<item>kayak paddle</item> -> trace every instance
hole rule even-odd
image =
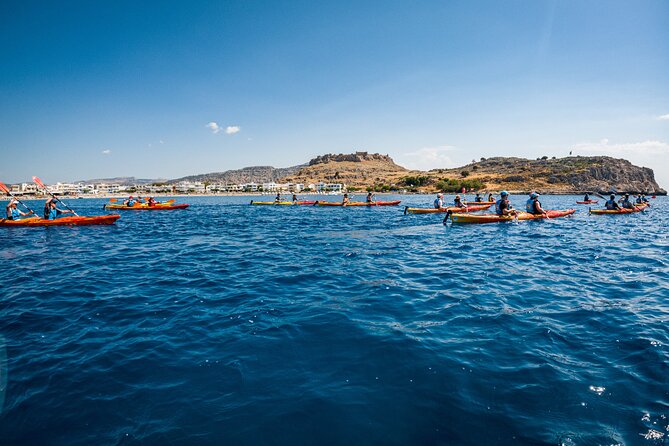
[[[0,190],[1,190],[8,195],[18,202],[32,214],[35,214],[34,211],[13,195],[10,190],[4,183],[0,182]]]
[[[52,193],[49,190],[42,182],[38,177],[34,176],[33,175],[33,180],[36,184],[42,188],[57,201],[59,202],[69,210],[76,216],[80,216],[78,214],[65,203]]]

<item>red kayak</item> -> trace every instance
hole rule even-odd
[[[397,200],[398,201],[379,201],[370,203],[364,202],[349,202],[345,207],[360,206],[394,206],[399,205],[401,201]],[[344,206],[342,202],[330,202],[318,201],[315,205],[322,206]]]
[[[95,216],[89,217],[75,216],[58,218],[54,220],[48,220],[37,217],[33,217],[17,220],[0,219],[0,226],[26,226],[30,227],[41,226],[76,226],[99,225],[110,225],[115,223],[121,216],[117,214],[111,214],[113,215]]]
[[[575,203],[580,204],[593,204],[598,203],[598,200],[588,200],[586,201],[578,201]]]
[[[152,206],[150,206],[147,204],[137,204],[133,206],[129,206],[120,204],[106,204],[105,207],[107,209],[120,210],[148,210],[152,211],[161,210],[170,210],[185,209],[189,207],[189,204],[174,204],[160,203]]]

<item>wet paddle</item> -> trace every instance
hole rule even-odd
[[[76,216],[80,216],[78,214],[65,203],[52,193],[49,190],[38,177],[34,176],[33,177],[33,181],[39,186],[45,190],[48,194],[52,196],[52,198],[59,202],[69,210]]]
[[[0,182],[0,190],[7,194],[8,195],[19,203],[32,214],[35,214],[33,210],[31,209],[25,204],[15,196],[11,193],[11,191],[4,183]]]

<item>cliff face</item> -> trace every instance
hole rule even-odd
[[[203,182],[205,181],[230,184],[261,183],[276,181],[282,178],[293,174],[299,170],[302,166],[297,166],[285,168],[276,168],[269,166],[255,166],[239,169],[184,177],[170,181],[174,183],[182,181]]]

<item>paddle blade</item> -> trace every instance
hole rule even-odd
[[[34,176],[32,178],[34,182],[44,189],[46,189],[46,187],[43,183],[38,177]]]
[[[109,201],[110,203],[114,203],[118,201],[117,200],[116,198],[110,198]]]
[[[171,200],[168,200],[164,203],[172,204],[176,201],[173,199],[169,199]]]
[[[0,190],[1,190],[5,193],[9,194],[10,192],[10,191],[4,183],[0,182]]]

